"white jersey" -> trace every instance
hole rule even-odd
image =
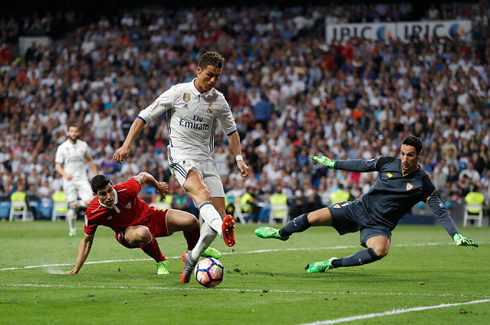
[[[212,159],[210,154],[214,148],[214,138],[217,120],[220,123],[221,127],[228,136],[236,132],[236,124],[229,106],[222,93],[213,88],[209,91],[203,94],[198,91],[194,84],[194,80],[188,83],[182,83],[173,86],[162,94],[149,106],[140,112],[138,117],[144,120],[146,123],[151,121],[166,111],[166,116],[169,142],[168,151],[169,160],[196,159]]]
[[[67,173],[72,175],[73,177],[71,181],[75,182],[83,180],[88,181],[88,178],[85,166],[85,157],[89,156],[88,146],[86,142],[79,140],[77,140],[76,144],[72,144],[68,138],[67,140],[60,145],[57,150],[56,154],[55,163],[59,163],[62,164],[63,170]],[[65,183],[66,181],[71,182],[64,178]]]

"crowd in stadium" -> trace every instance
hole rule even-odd
[[[422,20],[471,19],[473,41],[469,43],[457,38],[413,37],[409,43],[391,39],[386,43],[354,38],[330,44],[325,44],[325,23],[396,21],[413,19],[411,4],[296,8],[227,8],[128,12],[112,17],[101,16],[97,21],[85,21],[76,16],[63,13],[27,16],[21,19],[0,19],[0,187],[5,199],[20,186],[39,196],[48,196],[62,187],[62,179],[55,171],[54,159],[57,146],[66,140],[67,124],[77,124],[80,128],[80,138],[88,143],[100,172],[110,175],[116,183],[147,170],[159,180],[169,182],[171,194],[180,188],[168,171],[166,125],[164,116],[145,127],[126,162],[121,166],[112,161],[112,155],[121,145],[135,117],[173,84],[191,81],[196,75],[196,59],[207,50],[219,51],[227,59],[217,89],[224,94],[234,114],[243,146],[244,158],[252,170],[251,177],[242,181],[223,133],[217,133],[214,159],[227,193],[238,197],[249,190],[257,199],[280,191],[287,196],[294,215],[330,204],[332,194],[342,187],[353,199],[368,190],[377,175],[330,171],[311,162],[309,157],[320,154],[336,159],[371,159],[382,155],[397,156],[401,140],[410,133],[420,137],[425,147],[421,166],[430,175],[443,199],[460,198],[473,191],[480,191],[489,199],[490,156],[489,152],[490,96],[490,41],[486,40],[488,25],[488,8],[481,3],[454,3],[429,8]],[[23,57],[17,57],[15,47],[19,36],[50,36],[55,40],[51,45],[41,46],[33,42]]]

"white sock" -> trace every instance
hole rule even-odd
[[[203,223],[203,224],[200,231],[200,237],[196,245],[192,251],[191,254],[192,254],[192,258],[197,261],[203,252],[209,247],[216,237],[217,236],[217,232],[213,231],[209,226],[207,223]]]
[[[211,202],[208,201],[203,203],[199,206],[200,213],[205,223],[206,222],[210,228],[216,232],[222,237],[222,220],[220,215]]]
[[[76,231],[76,210],[71,208],[70,207],[67,213],[67,217],[69,225],[70,231]]]

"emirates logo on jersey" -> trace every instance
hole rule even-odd
[[[414,186],[414,185],[409,182],[408,182],[406,186],[406,190],[408,191],[412,189]]]
[[[127,209],[131,209],[131,203],[129,203],[124,207]]]

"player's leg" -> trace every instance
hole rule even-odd
[[[69,232],[69,236],[72,237],[76,236],[76,213],[78,196],[77,187],[75,183],[71,182],[71,183],[65,185],[65,189],[64,187],[66,201],[68,205],[67,219],[69,226],[70,231]]]
[[[218,197],[216,196],[211,198],[211,200],[216,209],[220,214],[222,216],[224,216],[222,223],[222,237],[226,245],[230,247],[234,246],[236,241],[235,238],[234,233],[235,221],[231,215],[225,215],[225,210],[226,206],[224,197]],[[222,187],[221,182],[218,186]]]
[[[367,248],[357,252],[349,256],[342,258],[333,257],[325,261],[313,263],[306,266],[307,272],[312,273],[324,272],[332,268],[357,266],[372,263],[381,259],[387,255],[390,247],[390,240],[391,234],[390,230],[383,227],[378,227],[374,228],[365,228],[361,230],[361,244]]]
[[[192,250],[196,245],[199,239],[200,235],[199,222],[197,218],[193,215],[187,212],[173,209],[169,209],[166,214],[166,218],[167,230],[169,236],[178,231],[183,231],[184,236],[187,242],[188,250]]]
[[[258,237],[265,238],[274,238],[279,239],[284,241],[288,239],[293,233],[302,232],[306,230],[311,226],[332,226],[332,219],[331,214],[329,208],[324,208],[312,212],[303,214],[293,219],[286,224],[283,228],[279,229],[268,227],[260,227],[256,229],[255,233]]]
[[[158,263],[158,262],[166,260],[165,256],[161,252],[158,243],[148,227],[140,225],[136,226],[132,226],[127,228],[124,238],[132,247],[140,247],[145,253],[151,257]]]
[[[200,173],[194,170],[190,170],[187,175],[187,177],[183,185],[183,187],[197,205],[201,215],[204,221],[208,224],[210,228],[216,232],[221,236],[222,232],[221,226],[222,220],[220,215],[212,203],[210,193],[208,187],[204,183],[202,177]]]

